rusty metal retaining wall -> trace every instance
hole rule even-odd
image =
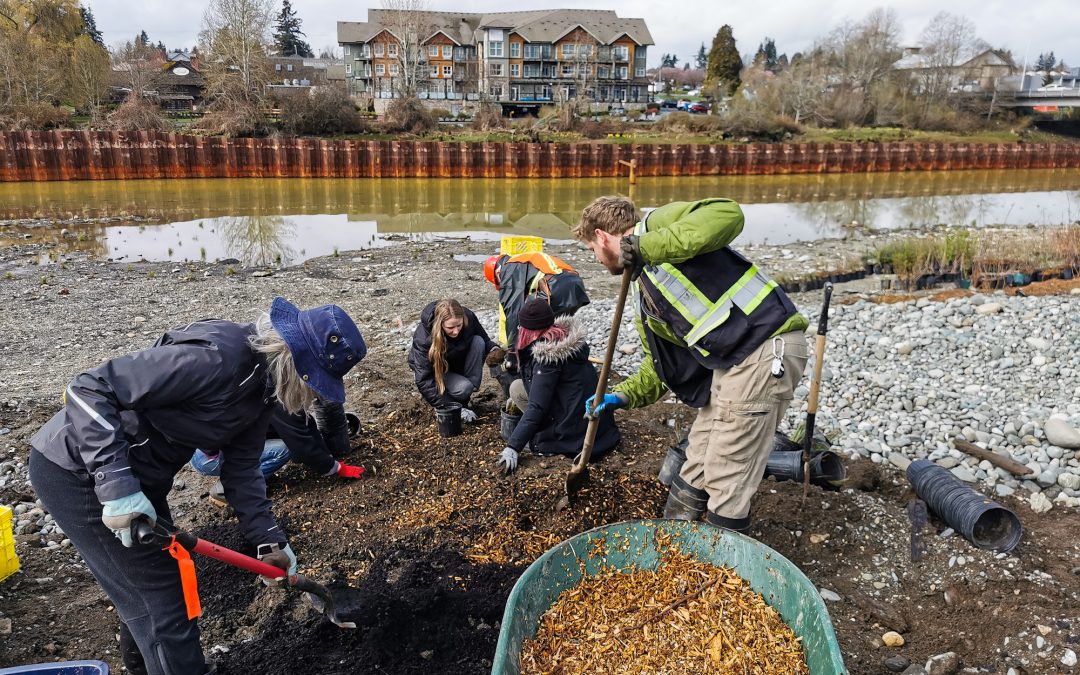
[[[1080,145],[1054,144],[952,144],[936,143],[707,145],[703,144],[638,144],[456,143],[425,141],[326,140],[299,138],[239,138],[205,137],[149,132],[0,132],[0,182],[161,178],[254,177],[417,177],[574,178],[625,175],[627,169],[618,161],[636,159],[639,176],[828,173],[986,169],[1080,168]]]

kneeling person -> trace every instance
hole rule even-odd
[[[527,302],[519,315],[518,337],[516,346],[520,361],[521,379],[513,383],[510,393],[515,405],[524,412],[497,463],[508,472],[516,470],[519,452],[531,441],[534,452],[545,455],[560,454],[575,457],[581,450],[589,423],[581,414],[585,401],[596,391],[598,376],[590,361],[585,327],[578,318],[567,316],[556,318],[547,300],[533,299]],[[620,436],[611,411],[602,412],[592,457],[597,459],[619,444]]]

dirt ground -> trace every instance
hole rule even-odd
[[[58,288],[103,297],[113,288],[127,311],[123,320],[101,315],[95,333],[119,354],[185,313],[203,312],[204,307],[184,308],[193,296],[238,314],[265,301],[272,288],[288,288],[301,304],[362,282],[389,288],[390,296],[366,307],[361,328],[372,335],[372,352],[348,383],[349,396],[365,422],[351,459],[369,469],[360,482],[316,477],[292,464],[268,481],[275,511],[289,534],[303,573],[326,583],[359,588],[358,629],[342,630],[320,618],[297,593],[265,588],[247,573],[198,559],[204,648],[224,675],[305,673],[478,674],[490,672],[505,600],[518,575],[540,553],[566,537],[605,523],[660,516],[666,492],[654,478],[674,434],[667,424],[677,407],[667,403],[620,415],[624,446],[597,464],[583,498],[566,512],[553,509],[569,467],[568,459],[525,456],[520,472],[506,479],[492,471],[499,450],[498,391],[487,381],[478,402],[479,422],[454,439],[439,438],[431,411],[417,399],[403,362],[398,325],[419,313],[403,306],[424,282],[423,265],[449,257],[431,246],[365,256],[363,273],[347,260],[323,260],[304,267],[302,275],[276,274],[276,287],[246,273],[228,279],[213,265],[193,266],[193,273],[165,284],[170,266],[67,266],[40,288],[33,274],[19,275],[9,297],[34,304],[22,317],[48,316],[47,324],[18,331],[56,332]],[[765,482],[755,501],[753,536],[795,562],[818,587],[840,596],[827,604],[851,674],[890,673],[883,661],[894,656],[919,665],[932,655],[955,651],[965,672],[1037,674],[1079,672],[1061,663],[1064,648],[1080,651],[1080,515],[1062,508],[1037,516],[1022,500],[1003,499],[1023,521],[1024,539],[1009,555],[979,551],[958,536],[940,536],[946,526],[934,520],[922,533],[926,554],[913,563],[908,483],[893,466],[851,463],[849,485],[836,493],[813,488],[804,506],[799,484]],[[20,538],[21,573],[0,584],[0,616],[13,622],[10,634],[0,634],[0,666],[80,658],[103,658],[119,673],[114,609],[71,549],[49,551],[32,535]],[[6,378],[12,389],[0,406],[5,461],[26,462],[28,437],[55,411],[57,381],[99,359],[62,352],[62,363],[31,391],[34,362],[41,356],[21,357]],[[177,524],[225,546],[246,549],[231,514],[206,502],[210,480],[186,470],[179,475],[171,499]],[[476,307],[487,291],[473,266],[453,266],[447,282]],[[122,281],[146,277],[148,270],[159,270],[154,293],[127,291]],[[388,284],[386,273],[411,256],[422,271]],[[33,502],[34,494],[12,487],[0,488],[0,503]],[[886,649],[880,638],[889,629],[903,634],[905,646]],[[22,353],[9,336],[3,347],[8,355]],[[589,292],[610,292],[612,284],[604,279]]]

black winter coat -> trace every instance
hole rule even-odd
[[[584,417],[585,401],[595,393],[598,381],[596,370],[588,360],[589,352],[584,325],[574,317],[564,316],[555,320],[568,331],[566,338],[553,342],[542,340],[533,343],[520,354],[520,372],[529,397],[529,404],[507,444],[520,452],[532,438],[535,453],[576,455],[581,451],[588,425]],[[601,414],[592,457],[599,457],[614,448],[621,439],[611,411]]]
[[[277,406],[264,357],[251,349],[247,340],[255,326],[208,319],[165,333],[152,347],[115,358],[77,376],[66,390],[65,406],[30,439],[33,448],[55,464],[72,472],[87,474],[94,480],[96,496],[103,502],[139,492],[166,494],[176,473],[190,460],[196,447],[222,454],[221,475],[227,500],[235,510],[250,544],[286,542],[271,512],[259,463],[270,420]]]
[[[424,399],[432,406],[443,405],[443,396],[439,393],[434,373],[434,367],[428,356],[432,341],[431,332],[436,302],[431,302],[422,311],[419,322],[415,330],[412,344],[408,357],[408,363],[413,372],[416,385]],[[456,338],[447,340],[447,358],[448,372],[462,373],[473,336],[480,336],[485,342],[485,355],[497,346],[490,338],[472,310],[464,308],[466,323]]]

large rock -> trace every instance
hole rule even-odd
[[[957,654],[953,652],[947,652],[931,657],[927,662],[925,666],[928,675],[953,675],[959,668],[959,658]]]
[[[1039,514],[1047,512],[1052,509],[1053,505],[1051,501],[1042,492],[1032,494],[1029,500],[1029,504],[1031,508],[1035,513]]]
[[[1000,313],[1002,310],[1002,306],[1000,303],[990,302],[978,306],[976,309],[976,313],[980,315],[985,316]]]
[[[1045,423],[1043,429],[1049,443],[1063,448],[1074,449],[1080,448],[1080,432],[1070,426],[1066,420],[1060,417],[1052,416]]]

